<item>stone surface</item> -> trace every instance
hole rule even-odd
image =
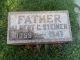
[[[70,26],[69,15],[68,11],[29,11],[25,12],[9,12],[8,17],[8,27],[7,42],[9,44],[28,44],[26,43],[31,44],[35,44],[36,42],[36,44],[40,43],[41,44],[48,43],[61,42],[65,42],[72,41],[71,27]]]

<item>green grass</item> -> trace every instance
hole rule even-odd
[[[80,37],[79,39],[80,32],[78,31],[78,27],[76,17],[76,15],[74,11],[74,5],[73,0],[1,0],[0,3],[0,60],[80,60]],[[70,14],[70,19],[71,25],[73,36],[73,42],[70,42],[66,44],[61,45],[63,46],[58,45],[60,46],[54,46],[50,45],[45,49],[46,48],[42,48],[41,47],[40,52],[36,49],[32,48],[28,49],[20,47],[22,46],[17,46],[7,45],[6,40],[7,42],[7,20],[8,22],[7,17],[7,13],[10,11],[54,11],[57,10],[68,10]],[[78,34],[76,33],[79,32]]]

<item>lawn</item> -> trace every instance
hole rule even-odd
[[[80,31],[78,30],[78,26],[76,18],[76,13],[74,11],[74,7],[75,7],[73,2],[75,1],[72,0],[0,0],[0,60],[80,60],[80,36],[79,38],[80,34]],[[38,49],[34,48],[29,48],[29,49],[23,46],[18,46],[8,45],[6,41],[7,41],[7,24],[8,18],[7,20],[8,12],[11,11],[54,11],[57,10],[67,10],[69,11],[71,26],[73,38],[73,41],[71,42],[69,42],[65,44],[66,43],[62,44],[54,45],[55,46],[51,45],[47,45],[46,49],[44,44],[43,46],[42,44],[42,48],[40,48],[40,52]]]

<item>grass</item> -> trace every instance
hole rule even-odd
[[[78,27],[76,17],[76,15],[74,11],[74,5],[73,0],[1,0],[0,5],[0,60],[80,60],[80,41],[79,34],[80,36],[80,31],[78,31]],[[61,46],[62,45],[57,46],[49,45],[48,46],[45,50],[45,48],[41,48],[40,51],[40,53],[37,49],[33,48],[29,48],[31,49],[24,48],[20,46],[17,46],[7,45],[6,40],[7,42],[7,20],[8,22],[7,17],[7,13],[10,11],[54,11],[57,10],[69,10],[70,15],[70,19],[72,31],[73,37],[73,41],[66,44],[64,44]]]

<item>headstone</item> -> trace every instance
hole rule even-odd
[[[9,12],[8,17],[8,29],[7,40],[7,44],[43,44],[47,43],[48,44],[58,42],[65,42],[72,41],[72,36],[69,17],[69,12],[67,11],[28,11],[26,12]]]

